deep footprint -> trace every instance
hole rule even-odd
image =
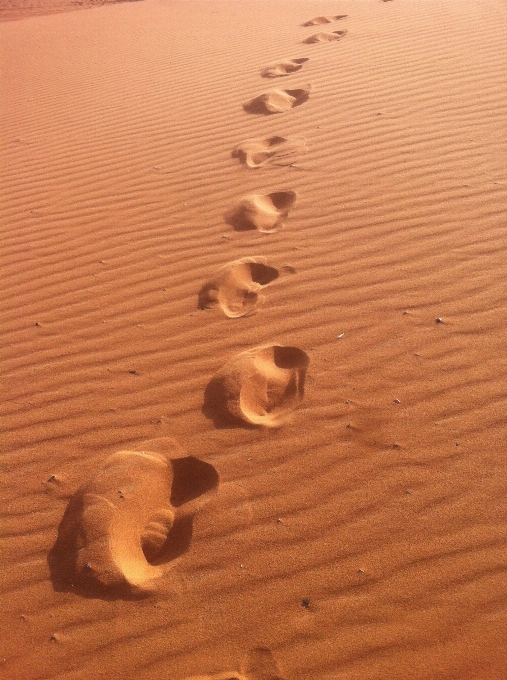
[[[260,257],[246,257],[229,263],[217,271],[213,278],[204,285],[199,294],[199,308],[204,309],[219,306],[225,315],[230,318],[237,318],[254,313],[261,302],[265,301],[260,293],[263,288],[279,277],[279,272],[276,268],[268,266],[266,258]]]
[[[283,77],[289,75],[302,69],[304,63],[310,60],[307,58],[299,58],[297,59],[290,59],[281,61],[267,66],[261,72],[261,76],[265,78]]]
[[[263,93],[243,104],[243,108],[247,113],[265,115],[269,115],[284,112],[299,106],[308,100],[311,90],[311,85],[306,85],[305,87],[297,89],[276,89]]]
[[[320,16],[306,22],[301,25],[304,27],[310,27],[316,25],[322,25],[335,22],[344,19],[348,17],[348,15],[337,15],[333,16]]]
[[[320,32],[312,35],[305,39],[303,42],[307,44],[312,44],[330,42],[339,40],[346,35],[347,31],[342,29],[341,31],[327,32]]]
[[[206,390],[203,412],[215,421],[217,426],[244,421],[252,425],[268,427],[278,427],[284,422],[304,397],[304,385],[306,373],[310,361],[307,354],[299,348],[274,345],[267,345],[248,350],[237,355],[218,372],[210,382]]]
[[[281,166],[289,166],[294,164],[298,160],[299,156],[307,151],[306,142],[300,139],[293,138],[289,139],[278,136],[274,136],[265,139],[255,138],[246,140],[242,142],[233,150],[232,155],[234,158],[238,158],[241,163],[252,169],[259,168],[269,163]]]
[[[245,197],[224,216],[226,222],[232,226],[237,231],[257,230],[263,233],[273,233],[282,225],[296,201],[296,193],[292,191],[284,191],[280,192],[274,192],[266,195],[254,194]]]
[[[218,485],[218,475],[212,466],[192,457],[171,460],[164,454],[146,452],[122,451],[109,456],[90,481],[80,488],[70,501],[58,531],[58,537],[49,557],[54,586],[70,585],[73,591],[98,596],[137,596],[153,591],[155,581],[167,571],[170,562],[188,549],[192,532],[191,502]]]

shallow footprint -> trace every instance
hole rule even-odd
[[[228,673],[221,673],[213,675],[197,676],[186,680],[283,680],[276,662],[271,651],[267,648],[259,647],[249,651],[242,664],[242,672],[238,673],[233,671]]]
[[[167,563],[186,550],[190,543],[192,517],[179,507],[218,486],[218,475],[212,466],[192,457],[170,460],[165,454],[148,452],[120,451],[108,457],[92,479],[80,488],[70,501],[58,531],[58,537],[49,557],[53,581],[57,586],[63,582],[70,583],[75,592],[83,591],[95,595],[139,595],[153,590],[153,582],[167,571]]]
[[[265,78],[270,78],[286,76],[298,71],[302,68],[305,62],[309,61],[309,58],[300,58],[296,59],[290,59],[281,61],[267,66],[261,72],[261,76]]]
[[[305,153],[307,149],[305,141],[294,138],[289,139],[278,136],[274,136],[265,139],[257,138],[248,139],[240,143],[232,152],[232,156],[239,159],[241,163],[252,169],[261,167],[269,163],[282,166],[293,165],[297,160],[301,154]]]
[[[267,285],[279,277],[279,272],[276,268],[268,266],[266,258],[262,257],[246,257],[227,264],[217,271],[213,278],[204,285],[199,294],[199,308],[204,309],[219,306],[227,317],[236,318],[251,314],[255,312],[259,303],[264,301],[259,292]]]
[[[306,85],[305,87],[296,89],[276,89],[263,93],[243,104],[243,108],[247,113],[256,114],[267,115],[284,112],[301,105],[308,100],[311,90],[311,85]]]
[[[256,194],[246,196],[224,216],[226,222],[232,226],[237,231],[257,230],[263,233],[274,233],[278,227],[282,225],[296,201],[296,193],[292,191],[282,191],[264,195]]]
[[[299,348],[276,345],[266,345],[243,352],[237,355],[222,368],[208,384],[205,395],[204,413],[213,419],[218,426],[241,420],[257,426],[274,427],[280,426],[297,406],[304,396],[304,384],[309,361],[308,355]]]
[[[321,25],[335,22],[348,17],[348,15],[336,15],[334,16],[320,16],[306,22],[301,25],[304,27],[308,27],[316,25]]]
[[[340,40],[347,32],[345,29],[340,31],[328,32],[322,32],[316,33],[310,36],[303,41],[304,43],[309,44],[323,43],[328,42]]]

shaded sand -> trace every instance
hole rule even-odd
[[[30,17],[78,10],[95,8],[104,5],[115,4],[119,2],[135,2],[139,0],[0,0],[0,21],[9,21],[23,19]]]
[[[274,165],[283,166],[281,165],[293,166],[308,149],[304,139],[295,137],[288,139],[277,135],[263,139],[259,138],[248,139],[242,142],[233,150],[232,155],[234,158],[238,158],[241,163],[252,169],[259,168],[269,163]]]
[[[254,194],[243,197],[238,203],[225,213],[224,220],[237,231],[243,231],[256,230],[262,233],[272,233],[282,226],[290,211],[294,207],[296,200],[296,193],[292,191],[278,191],[266,195]]]
[[[292,89],[274,89],[261,94],[246,102],[242,106],[247,113],[266,115],[282,113],[299,106],[308,100],[311,90],[311,86],[307,85],[302,88]]]
[[[1,677],[10,680],[180,680],[201,677],[303,680],[506,680],[507,370],[505,344],[507,246],[506,81],[507,11],[504,0],[341,0],[336,2],[305,0],[145,0],[1,23],[1,197],[2,457],[0,524]],[[121,451],[150,453],[157,473],[145,494],[107,484],[103,497],[122,491],[129,511],[115,516],[133,542],[134,572],[162,568],[163,574],[113,591],[97,582],[67,581],[69,562],[51,559],[64,526],[83,526],[68,515],[85,488],[95,489],[109,457]],[[233,358],[260,346],[297,347],[310,358],[301,401],[280,428],[260,427],[242,420],[219,425],[204,404],[210,382]],[[259,254],[282,274],[270,285],[259,313],[230,320],[220,309],[198,310],[198,292],[224,265]],[[235,231],[223,216],[245,196],[266,196],[282,190],[297,193],[297,203],[277,232]],[[244,140],[304,139],[308,150],[293,166],[267,162],[254,170],[230,155]],[[248,115],[241,106],[274,85],[291,90],[313,83],[309,101],[279,115]],[[321,29],[348,28],[339,44],[306,45],[308,19],[348,14],[348,19]],[[286,57],[310,58],[298,73],[268,82],[259,70]],[[190,474],[188,459],[211,466],[220,480],[210,492]],[[248,409],[262,418],[263,392],[249,391]],[[260,672],[247,665],[251,650],[262,650]],[[251,377],[271,375],[272,361]],[[116,557],[100,552],[103,565]]]
[[[313,34],[305,39],[303,42],[308,44],[323,43],[335,41],[339,40],[345,36],[348,30],[338,30],[340,31],[326,32],[320,32]]]
[[[166,565],[188,548],[191,532],[186,509],[182,523],[182,514],[173,504],[180,488],[192,488],[192,498],[218,486],[218,476],[212,466],[191,458],[183,458],[172,461],[166,455],[141,451],[122,451],[109,456],[94,477],[79,489],[70,501],[59,528],[57,541],[50,554],[49,560],[54,587],[97,595],[116,596],[146,593],[156,587],[154,581],[167,572]],[[195,480],[206,479],[205,487],[200,489]],[[186,526],[182,533],[183,522]]]
[[[320,16],[313,19],[307,21],[302,24],[303,27],[308,27],[316,25],[322,25],[326,24],[331,23],[347,18],[348,15],[335,15],[333,16]]]
[[[276,268],[268,266],[266,258],[258,257],[246,257],[225,265],[216,272],[212,279],[205,284],[199,294],[199,309],[205,309],[215,306],[219,306],[225,315],[231,318],[237,318],[255,312],[259,303],[264,302],[260,292],[263,288],[279,277],[279,272]]]
[[[304,58],[288,59],[277,62],[266,67],[261,72],[261,76],[267,78],[280,77],[287,76],[302,69],[305,62],[309,61],[309,58]]]
[[[241,420],[253,425],[268,427],[280,427],[304,396],[304,385],[309,362],[309,356],[299,348],[267,345],[245,351],[232,358],[213,378],[206,389],[203,413],[214,420],[218,427]]]

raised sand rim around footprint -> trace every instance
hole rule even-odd
[[[246,231],[254,229],[264,233],[274,233],[278,227],[282,225],[296,201],[296,193],[292,191],[280,191],[264,195],[260,194],[253,194],[245,197],[225,215],[225,220],[237,231]]]
[[[271,78],[287,76],[299,71],[303,68],[303,64],[310,60],[307,58],[296,58],[294,59],[286,59],[269,65],[261,70],[261,76],[265,78]]]
[[[266,345],[242,352],[229,361],[214,377],[208,387],[205,403],[205,408],[211,416],[223,421],[232,420],[242,420],[254,425],[269,427],[279,427],[303,399],[306,373],[310,361],[308,355],[302,350],[296,347],[287,347],[279,345]]]
[[[263,299],[260,294],[261,290],[279,277],[279,271],[275,268],[267,265],[267,259],[263,257],[245,257],[227,264],[218,270],[212,278],[204,285],[199,294],[199,308],[204,309],[218,306],[228,318],[236,318],[254,313]]]
[[[339,40],[347,34],[347,30],[339,30],[341,31],[327,32],[319,32],[312,35],[305,39],[303,42],[307,44],[313,44],[331,42]]]
[[[307,151],[306,140],[299,138],[288,138],[280,136],[274,136],[265,138],[254,138],[245,140],[239,144],[233,149],[232,156],[239,159],[240,163],[251,169],[257,169],[269,163],[281,166],[293,165],[298,160],[299,156]]]
[[[218,479],[213,467],[192,457],[171,460],[165,454],[134,451],[121,451],[110,455],[93,477],[78,490],[71,500],[60,525],[57,541],[50,557],[50,565],[56,578],[72,583],[72,588],[101,592],[140,594],[152,590],[156,580],[166,572],[170,561],[175,555],[174,546],[166,544],[171,542],[172,531],[183,514],[179,508],[183,499],[192,499],[217,485]],[[202,479],[194,485],[196,489],[180,493],[190,483],[180,477],[193,477]],[[179,526],[178,541],[184,539]],[[186,527],[191,528],[187,516]],[[175,478],[179,485],[174,488]]]
[[[313,19],[309,20],[302,24],[303,27],[309,27],[317,25],[323,25],[331,23],[344,19],[348,17],[348,15],[334,15],[332,16],[320,16]]]
[[[308,100],[311,90],[311,85],[308,84],[301,88],[293,89],[273,89],[259,95],[243,104],[243,109],[249,114],[267,115],[286,112],[291,109],[299,106]]]

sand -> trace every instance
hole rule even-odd
[[[507,8],[503,0],[148,0],[64,12],[68,3],[30,4],[30,15],[15,1],[4,3],[1,23],[2,289],[3,369],[0,676],[9,680],[187,680],[191,678],[228,680],[505,680],[507,676],[507,503],[506,215],[507,201]]]

